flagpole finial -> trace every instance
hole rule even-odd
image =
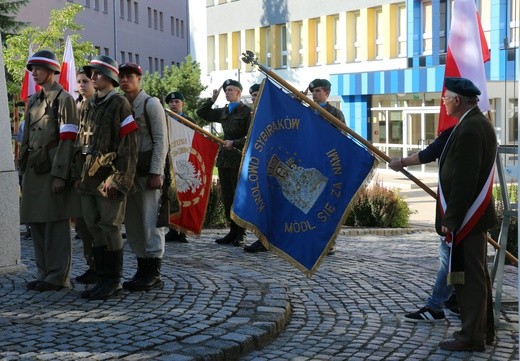
[[[245,53],[242,53],[242,61],[247,64],[258,64],[258,60],[254,53],[252,51],[248,50],[247,49]]]

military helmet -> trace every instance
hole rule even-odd
[[[98,70],[111,80],[115,87],[119,86],[119,82],[118,75],[119,74],[118,67],[118,63],[111,58],[103,55],[100,55],[95,57],[90,61],[88,65],[84,66],[85,71],[86,75],[90,78],[92,73],[92,69]]]
[[[42,66],[52,71],[56,74],[60,74],[60,64],[57,59],[54,53],[48,50],[42,50],[33,54],[28,60],[26,67],[29,71],[32,71],[33,66],[36,65]]]

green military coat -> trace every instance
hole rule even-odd
[[[79,216],[80,212],[78,193],[74,190],[70,175],[70,170],[74,152],[74,140],[69,136],[77,131],[77,112],[74,100],[70,94],[64,90],[56,81],[46,95],[42,90],[31,97],[28,102],[28,106],[25,116],[25,123],[21,148],[21,159],[26,159],[25,166],[21,169],[23,173],[21,208],[20,215],[22,223],[40,223],[57,221]],[[35,170],[35,165],[40,162],[42,152],[37,151],[46,146],[49,148],[48,157],[50,164],[50,170],[39,175]],[[66,190],[57,194],[52,192],[51,186],[55,176],[66,181]],[[68,139],[60,139],[60,128],[63,135],[66,130],[69,135]]]

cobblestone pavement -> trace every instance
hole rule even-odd
[[[236,247],[216,245],[213,241],[221,232],[207,229],[201,238],[191,238],[188,244],[167,244],[163,269],[165,289],[146,293],[124,293],[120,299],[104,301],[85,301],[78,296],[85,287],[75,284],[72,289],[41,293],[25,290],[25,283],[33,279],[34,265],[31,241],[22,240],[22,259],[28,271],[0,275],[0,360],[207,360],[434,360],[519,360],[518,344],[517,269],[506,265],[503,297],[505,302],[501,314],[497,345],[479,353],[453,353],[441,350],[436,345],[460,327],[458,317],[447,314],[447,320],[436,324],[417,324],[402,322],[403,315],[422,306],[432,287],[436,273],[438,237],[432,232],[401,234],[388,231],[384,234],[340,235],[337,244],[338,252],[326,259],[312,279],[306,277],[293,267],[271,253],[249,254]],[[80,240],[74,240],[73,278],[85,270]],[[135,270],[135,261],[127,246],[125,252],[125,279],[131,277]]]

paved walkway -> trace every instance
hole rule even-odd
[[[219,231],[205,231],[202,237],[187,244],[168,244],[163,268],[166,285],[164,290],[145,293],[126,293],[118,300],[88,302],[78,297],[84,286],[74,285],[73,289],[41,293],[25,290],[25,283],[33,278],[34,268],[31,241],[22,241],[22,257],[29,271],[0,276],[0,359],[5,360],[105,360],[112,359],[135,360],[332,360],[475,360],[518,360],[517,331],[518,317],[516,268],[506,266],[504,298],[512,302],[504,304],[497,345],[482,353],[451,353],[438,349],[437,344],[458,328],[459,320],[450,314],[444,323],[421,325],[403,322],[402,315],[421,306],[431,289],[436,271],[436,252],[438,240],[433,232],[414,233],[396,236],[367,235],[361,236],[340,235],[336,255],[328,257],[315,275],[310,279],[271,253],[248,254],[233,246],[218,246],[213,241]],[[76,240],[74,244],[73,277],[85,270],[81,254],[81,242]],[[125,262],[125,279],[132,276],[135,264],[127,247]]]
[[[41,293],[25,290],[25,283],[34,277],[32,242],[22,240],[22,259],[28,271],[0,275],[0,360],[7,360],[239,360],[466,360],[519,360],[518,344],[517,269],[507,265],[497,345],[479,353],[453,353],[441,350],[436,345],[460,327],[458,317],[447,314],[447,320],[434,324],[411,324],[403,321],[403,315],[421,306],[431,290],[436,273],[438,237],[432,232],[431,221],[422,223],[417,218],[428,218],[418,211],[415,215],[413,227],[406,232],[391,230],[364,230],[356,233],[346,229],[338,238],[336,255],[328,256],[313,278],[307,278],[286,262],[270,253],[250,254],[231,246],[219,246],[213,242],[223,231],[205,230],[199,239],[191,238],[188,244],[167,244],[163,270],[165,285],[164,290],[145,293],[124,293],[120,299],[104,301],[85,301],[78,296],[85,287],[76,284],[72,289]],[[73,278],[85,271],[81,242],[73,241]],[[125,279],[131,278],[135,269],[135,262],[127,246],[125,252]],[[403,196],[414,189],[403,190]]]

